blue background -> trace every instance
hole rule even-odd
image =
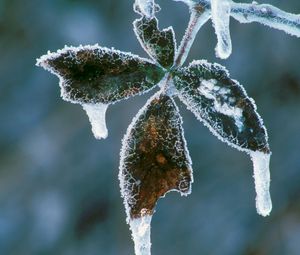
[[[99,141],[93,137],[87,117],[79,105],[73,105],[61,100],[57,77],[35,66],[35,59],[50,50],[55,51],[65,45],[94,44],[132,52],[147,58],[135,37],[132,28],[132,21],[138,17],[132,10],[133,1],[107,0],[0,0],[0,7],[0,254],[15,255],[124,255],[133,254],[133,245],[125,218],[125,213],[119,191],[118,172],[119,152],[122,138],[131,120],[152,92],[144,96],[133,98],[109,107],[107,114],[109,134],[108,139]],[[200,254],[209,255],[300,255],[300,40],[283,32],[270,29],[258,24],[240,24],[231,19],[233,53],[228,60],[222,61],[215,58],[214,51],[216,39],[211,23],[207,23],[198,34],[187,63],[194,59],[206,59],[211,62],[219,62],[228,68],[232,76],[244,85],[249,95],[255,99],[258,109],[268,129],[270,144],[273,154],[271,160],[271,191],[274,207],[270,217],[264,218],[256,214],[254,185],[252,175],[252,164],[248,156],[221,143],[178,102],[184,121],[185,134],[193,163],[194,175],[193,193],[186,198],[172,192],[159,201],[152,223],[152,251],[154,255]],[[161,0],[162,11],[158,15],[161,28],[173,25],[179,43],[188,21],[188,9],[183,3]],[[290,12],[300,13],[300,2],[296,0],[281,1],[269,0],[271,4]]]

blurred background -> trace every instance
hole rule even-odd
[[[15,255],[133,255],[133,247],[119,190],[118,173],[119,152],[122,138],[130,121],[152,93],[110,106],[107,113],[108,139],[99,141],[93,137],[87,117],[79,105],[72,105],[61,100],[57,77],[35,66],[35,59],[48,51],[55,51],[65,45],[96,44],[131,52],[146,57],[132,30],[132,21],[138,17],[132,10],[133,0],[0,0],[0,210],[0,254]],[[172,192],[159,201],[152,225],[152,251],[154,255],[202,254],[207,255],[300,255],[300,40],[258,24],[240,24],[232,19],[231,28],[234,54],[225,62],[215,58],[214,51],[216,39],[211,23],[207,23],[199,33],[188,60],[204,58],[211,62],[219,62],[229,69],[232,77],[240,81],[255,101],[268,129],[270,144],[273,154],[271,160],[273,210],[270,217],[264,218],[256,214],[255,195],[250,157],[220,142],[178,102],[184,121],[185,133],[193,163],[194,181],[192,194],[186,198]],[[188,20],[188,8],[182,3],[166,0],[157,0],[163,9],[158,15],[161,27],[174,26],[179,44]],[[272,4],[289,12],[300,13],[300,2],[296,0],[266,0]]]

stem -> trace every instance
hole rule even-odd
[[[243,3],[236,3],[231,0],[231,16],[235,19],[241,23],[246,23],[257,22],[263,24],[272,28],[284,31],[289,34],[295,36],[300,37],[300,14],[294,14],[286,12],[278,8],[271,5],[265,4],[258,4],[254,2],[249,4]],[[191,0],[190,5],[199,6],[208,10],[209,14],[211,13],[211,0]]]
[[[182,40],[176,55],[175,59],[175,63],[174,67],[177,67],[182,66],[186,59],[197,34],[202,25],[206,23],[210,17],[210,12],[205,6],[197,5],[196,5],[191,8],[191,14],[189,23],[184,36]]]
[[[287,33],[295,36],[300,37],[300,15],[292,14],[281,10],[271,5],[265,4],[250,4],[236,3],[232,2],[231,9],[231,16],[235,19],[242,23],[246,23],[257,22],[269,26],[269,27],[285,31]]]

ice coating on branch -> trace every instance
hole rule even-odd
[[[232,2],[231,12],[231,16],[235,19],[242,23],[246,23],[257,22],[275,29],[281,30],[291,35],[295,36],[300,37],[300,14],[294,14],[283,11],[278,8],[271,5],[265,4],[258,4],[254,1],[252,4],[236,3]]]
[[[92,131],[96,139],[106,138],[108,134],[107,128],[106,125],[105,116],[108,105],[106,104],[99,103],[97,104],[82,104],[84,110],[85,110],[87,114],[92,127]]]
[[[154,0],[135,0],[135,3],[134,8],[143,15],[147,17],[148,18],[153,18],[154,16],[156,6],[154,2]]]
[[[250,153],[251,158],[253,163],[254,173],[255,184],[256,196],[256,206],[258,214],[262,215],[263,216],[268,216],[270,213],[272,209],[272,203],[269,191],[270,183],[270,175],[269,166],[270,158],[270,154],[267,154],[257,151]]]
[[[150,215],[144,215],[143,217],[131,219],[129,222],[130,228],[132,233],[132,237],[134,242],[135,251],[135,255],[150,255],[151,253],[151,241],[150,236],[151,222],[152,216]]]
[[[217,38],[216,55],[220,58],[225,59],[229,57],[232,51],[232,46],[231,42],[229,26],[230,18],[231,1],[229,0],[211,0],[211,10],[212,20]]]
[[[175,58],[176,60],[176,65],[179,66],[183,65],[187,57],[195,38],[198,32],[203,25],[208,21],[210,17],[210,13],[209,9],[204,9],[200,11],[197,11],[193,10],[189,21],[188,27],[185,32],[185,34],[181,42]]]

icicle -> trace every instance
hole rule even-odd
[[[151,224],[152,215],[145,215],[141,217],[134,219],[130,219],[129,223],[131,231],[132,231],[132,237],[134,242],[135,250],[135,255],[150,255],[151,253],[150,229],[151,228],[150,224]]]
[[[270,196],[269,190],[270,182],[270,175],[269,168],[270,154],[267,154],[257,151],[249,153],[253,162],[254,171],[255,187],[257,196],[256,197],[256,206],[258,214],[262,215],[263,216],[268,216],[270,213],[272,209],[272,202]]]
[[[86,112],[89,118],[89,120],[92,126],[92,131],[96,139],[106,138],[108,134],[107,128],[106,125],[105,116],[108,105],[100,103],[96,103],[98,104],[82,104],[83,108]]]
[[[216,55],[220,58],[225,59],[229,57],[232,51],[232,46],[231,42],[229,26],[230,18],[231,4],[229,0],[211,0],[211,5],[212,19],[217,37]]]
[[[135,0],[135,6],[139,8],[140,12],[148,18],[152,18],[154,17],[155,9],[155,5],[154,0]]]

